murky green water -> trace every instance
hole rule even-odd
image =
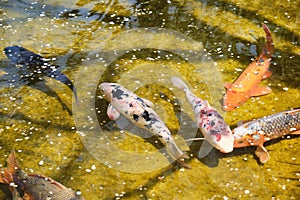
[[[271,68],[273,75],[261,83],[272,87],[272,93],[262,97],[251,98],[242,106],[229,113],[222,113],[232,128],[239,120],[247,120],[271,114],[299,106],[300,94],[299,88],[300,62],[300,53],[299,42],[300,28],[299,1],[222,1],[76,1],[2,1],[0,3],[0,49],[12,45],[20,45],[44,56],[56,58],[53,62],[60,66],[64,73],[74,81],[78,91],[80,103],[72,105],[72,93],[66,86],[47,77],[46,85],[55,90],[61,99],[66,105],[62,105],[57,99],[40,90],[19,83],[19,87],[9,88],[8,82],[1,80],[0,101],[0,163],[4,168],[6,158],[12,149],[16,150],[20,164],[25,171],[46,175],[81,193],[85,199],[294,199],[300,199],[300,168],[299,137],[285,137],[279,140],[269,142],[266,147],[272,157],[264,166],[258,163],[254,154],[254,148],[243,148],[226,155],[214,150],[203,160],[195,157],[202,142],[185,143],[182,139],[194,136],[197,132],[193,123],[192,111],[187,104],[182,93],[171,89],[169,78],[173,75],[179,76],[186,81],[195,94],[219,108],[223,90],[222,82],[232,82],[260,51],[264,42],[264,33],[260,22],[266,23],[272,32],[275,45],[275,52]],[[189,152],[190,158],[188,162],[192,169],[186,170],[175,164],[169,164],[167,157],[160,153],[149,136],[146,141],[130,132],[135,128],[120,132],[108,119],[105,114],[107,103],[98,97],[97,85],[103,81],[118,82],[155,103],[154,108],[174,134],[181,148]],[[4,54],[0,54],[2,74],[8,70],[8,61]],[[139,156],[153,155],[143,162]],[[67,107],[72,110],[73,105],[73,115],[69,115]]]

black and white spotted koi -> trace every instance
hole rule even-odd
[[[160,139],[166,146],[169,151],[174,158],[185,167],[190,168],[184,161],[184,158],[188,158],[179,148],[172,137],[171,133],[165,124],[151,107],[153,103],[136,95],[136,94],[120,85],[115,83],[108,83],[104,82],[106,83],[101,83],[99,87],[105,96],[105,99],[110,102],[107,111],[107,115],[111,120],[115,120],[119,118],[120,114],[124,116],[137,126],[148,130],[155,135],[157,135]]]

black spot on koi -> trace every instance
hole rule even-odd
[[[196,101],[194,105],[194,109],[198,107],[201,107],[202,105],[201,101]]]
[[[127,97],[130,95],[125,93],[124,92],[124,91],[118,88],[121,88],[119,86],[117,87],[113,90],[112,91],[112,97],[115,98],[119,99],[120,100],[124,98],[124,96]]]
[[[243,144],[244,143],[243,139],[238,139],[240,140],[237,140],[238,145],[239,144]]]
[[[139,116],[135,114],[133,115],[133,119],[137,122],[139,118]]]
[[[150,115],[148,111],[145,110],[142,115],[143,118],[147,121],[151,121]]]
[[[215,121],[210,121],[209,124],[210,126],[214,126],[215,125]]]
[[[149,116],[146,117],[146,118],[143,116],[146,121],[150,123],[147,124],[147,127],[150,129],[154,128],[157,129],[161,129],[162,127],[155,123],[159,122],[159,120],[152,116],[151,118],[151,114],[150,116],[148,112],[147,112]]]

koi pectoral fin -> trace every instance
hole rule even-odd
[[[118,117],[115,121],[118,127],[123,130],[124,129],[130,125],[131,124],[130,121],[124,116],[122,115]]]
[[[258,145],[260,146],[257,146],[257,148],[255,152],[256,155],[259,159],[261,163],[265,163],[269,160],[270,156],[268,152],[267,153],[267,149],[262,145]]]
[[[268,70],[262,77],[262,79],[265,79],[271,76],[272,74],[272,72]]]
[[[232,84],[233,83],[226,83],[225,82],[224,87],[227,89],[231,88]]]
[[[270,87],[263,86],[259,86],[257,87],[251,92],[251,96],[258,96],[265,95],[271,92],[272,91]]]
[[[120,114],[110,103],[107,110],[107,114],[108,116],[111,120],[115,120],[119,118]]]
[[[208,155],[213,148],[213,145],[211,144],[206,140],[203,141],[205,142],[203,142],[201,147],[200,148],[199,152],[198,153],[198,158],[203,158]]]

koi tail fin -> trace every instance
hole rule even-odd
[[[46,73],[47,76],[55,79],[66,85],[73,91],[76,103],[78,103],[77,92],[76,88],[68,77],[61,72],[56,70],[55,71],[51,69],[51,71]]]
[[[7,161],[8,169],[11,174],[14,174],[17,169],[19,169],[19,164],[16,158],[15,151],[12,150],[11,154],[8,156]]]
[[[13,150],[7,159],[7,168],[2,171],[1,170],[0,177],[0,183],[9,184],[14,182],[13,176],[15,173],[18,168],[19,170],[19,165],[17,160],[16,159],[15,153]]]
[[[3,188],[0,189],[11,199],[16,200],[21,200],[24,198],[21,198],[20,194],[17,187],[15,187],[15,183],[14,176],[16,172],[16,170],[20,169],[19,166],[18,162],[16,158],[15,153],[13,150],[7,159],[7,168],[0,172],[0,183],[1,183],[5,184]]]
[[[11,183],[13,183],[13,176],[9,171],[8,169],[3,169],[5,170],[1,170],[0,179],[0,183],[1,183],[9,185]]]
[[[264,54],[269,55],[266,57],[270,58],[272,57],[274,50],[274,44],[273,42],[271,33],[267,25],[263,23],[262,24],[263,28],[266,34],[266,41],[265,46],[263,52]]]
[[[174,141],[169,141],[166,145],[166,146],[170,153],[177,161],[179,163],[184,167],[188,169],[192,169],[191,168],[187,163],[186,164],[184,160],[186,157],[186,159],[190,158],[184,153],[180,150]]]
[[[179,78],[175,76],[173,76],[172,78],[171,76],[171,81],[173,85],[174,86],[182,90],[186,91],[188,88],[186,84]]]
[[[184,154],[178,147],[175,142],[174,140],[169,140],[166,144],[167,149],[168,149],[173,157],[177,159],[183,156]]]
[[[184,168],[191,169],[192,167],[185,162],[184,159],[185,158],[178,158],[177,161],[180,165],[184,167]]]
[[[273,43],[272,36],[271,37],[271,32],[266,24],[262,23],[263,28],[266,34],[266,37],[267,43]]]

